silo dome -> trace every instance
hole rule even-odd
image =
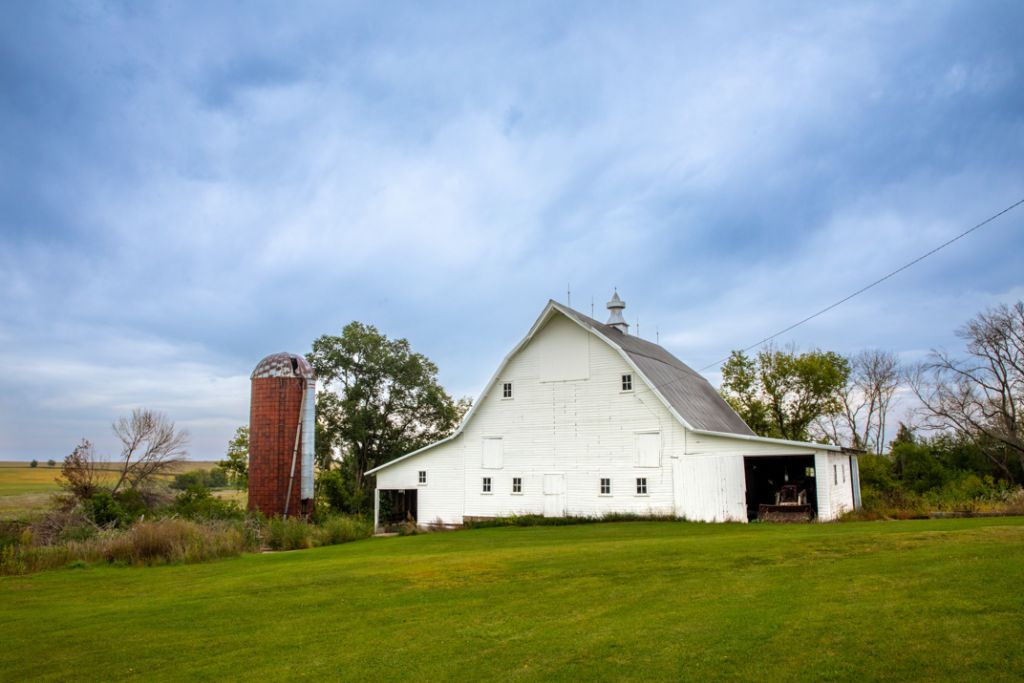
[[[274,377],[299,377],[310,380],[315,379],[315,373],[312,367],[303,356],[286,352],[279,352],[267,356],[258,363],[251,374],[251,379]]]

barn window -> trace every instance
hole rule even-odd
[[[482,440],[482,467],[486,469],[503,469],[503,442],[501,437],[489,437]]]
[[[490,477],[484,477],[482,480],[482,493],[491,493],[491,483],[492,481]]]
[[[839,481],[838,468],[837,464],[833,466],[834,470],[834,484],[838,485]]]
[[[633,389],[632,376],[631,374],[622,374],[621,379],[622,391],[630,391]]]
[[[808,478],[813,478],[815,475],[815,471],[814,467],[806,467],[805,470],[805,476]]]
[[[636,491],[637,495],[647,495],[647,477],[636,478]]]
[[[502,389],[502,399],[509,399],[513,398],[513,386],[512,382],[504,382]]]
[[[637,432],[635,435],[635,463],[637,467],[660,467],[661,441],[660,432],[656,431],[650,431],[648,432]]]
[[[611,495],[611,487],[610,478],[600,478],[600,495]]]
[[[421,485],[425,485],[427,482],[427,475],[426,471],[418,471],[418,483]]]
[[[846,478],[846,466],[844,463],[841,467],[842,475],[842,479],[843,483],[846,483],[847,479]]]
[[[512,483],[512,493],[517,494],[522,494],[522,479],[519,477],[514,477]]]

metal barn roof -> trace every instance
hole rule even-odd
[[[597,332],[621,348],[655,388],[681,417],[695,429],[750,436],[755,434],[703,376],[699,374],[659,345],[622,332],[615,327],[603,324],[579,312],[552,301],[558,309]]]

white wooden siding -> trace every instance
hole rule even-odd
[[[830,521],[853,509],[854,504],[852,475],[850,471],[850,456],[839,453],[819,453],[816,458],[816,477],[819,506],[819,520],[824,521]],[[836,483],[836,473],[838,473],[838,483]]]
[[[680,517],[695,521],[720,522],[732,521],[747,522],[745,473],[743,455],[692,455],[673,461],[675,488],[675,514]]]
[[[746,521],[744,455],[815,455],[815,448],[791,446],[689,432],[670,412],[616,350],[563,315],[557,313],[508,362],[490,393],[480,397],[470,420],[458,437],[382,470],[377,475],[377,489],[418,488],[418,520],[424,524],[439,519],[448,524],[461,524],[464,518],[546,513],[560,506],[568,515],[598,515],[611,512],[682,516],[695,521]],[[825,501],[829,520],[845,502],[842,491],[826,485],[830,479],[818,475],[819,501]],[[558,480],[565,492],[545,496],[545,483]],[[829,455],[818,451],[819,470],[831,472]],[[622,391],[622,374],[633,374],[633,391]],[[502,398],[502,382],[513,382],[513,399]],[[647,494],[637,495],[636,478],[647,478]],[[601,478],[611,479],[611,495],[600,494]],[[428,472],[428,484],[417,488],[417,472]],[[500,469],[489,467],[499,459],[491,449],[485,458],[485,449],[500,448]],[[522,493],[512,493],[513,478],[522,479]],[[491,493],[482,492],[482,478],[491,477]],[[845,489],[852,505],[849,481]]]
[[[378,490],[391,489],[417,489],[418,522],[425,524],[439,520],[446,524],[463,524],[463,501],[464,497],[462,472],[464,455],[462,445],[464,438],[460,435],[454,439],[378,472],[376,486]],[[418,471],[427,471],[427,484],[423,486],[418,485]]]

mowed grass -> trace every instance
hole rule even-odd
[[[408,537],[381,538],[307,551],[249,556],[202,565],[137,568],[95,567],[0,579],[0,670],[8,680],[295,680],[846,680],[1020,680],[1024,669],[1024,517],[788,526],[621,523],[561,527],[485,529]]]

